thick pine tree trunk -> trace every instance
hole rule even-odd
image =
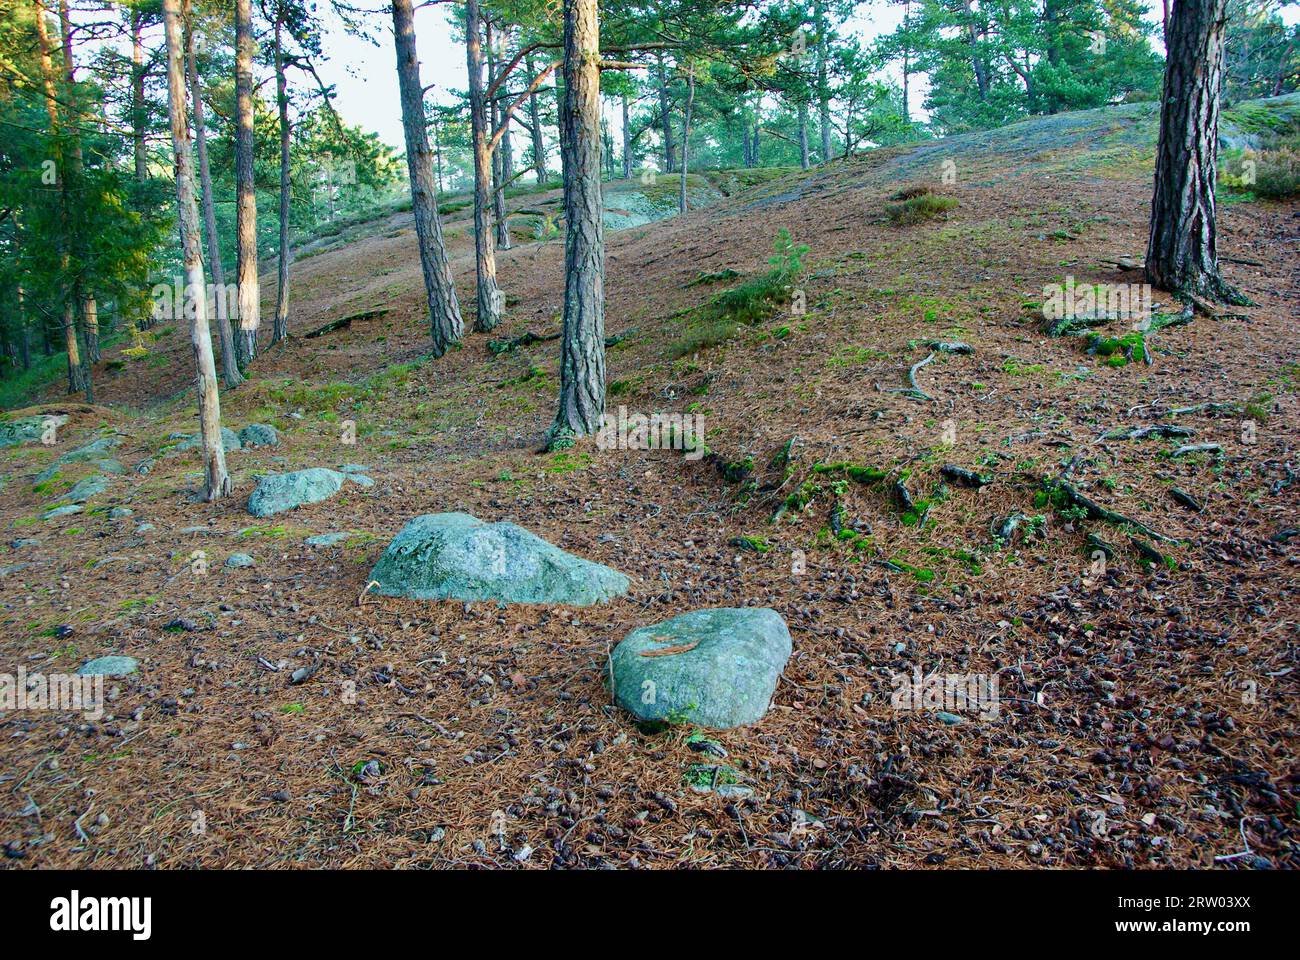
[[[391,0],[401,105],[414,218],[429,311],[433,356],[440,357],[461,338],[463,326],[452,274],[446,252],[438,210],[431,151],[428,139],[414,25],[412,0]]]
[[[493,227],[489,213],[493,200],[491,187],[492,157],[488,144],[487,117],[483,85],[483,58],[481,42],[481,25],[478,0],[467,0],[465,17],[468,82],[475,167],[474,221],[477,289],[477,315],[474,330],[484,332],[493,330],[500,322],[501,296],[497,287]]]
[[[186,278],[185,313],[190,319],[191,337],[196,365],[202,447],[206,479],[205,499],[210,502],[232,493],[232,483],[226,469],[221,431],[218,385],[208,320],[198,212],[195,196],[192,158],[187,117],[185,66],[179,0],[162,0],[166,42],[169,115],[174,157],[179,229]]]
[[[229,314],[230,299],[227,293],[216,222],[212,180],[208,156],[202,85],[196,63],[192,29],[187,35],[187,63],[193,110],[194,141],[197,153],[203,221],[207,243],[210,271],[215,289],[215,319],[221,351],[222,380],[227,389],[233,389],[245,381],[240,371]]]
[[[1217,176],[1218,126],[1223,71],[1227,0],[1176,0],[1167,31],[1168,54],[1163,92],[1150,232],[1146,258],[1146,275],[1152,284],[1168,291],[1239,303],[1244,299],[1219,276],[1216,243],[1215,181]]]
[[[277,7],[277,17],[274,30],[274,54],[280,139],[280,169],[278,275],[276,309],[273,324],[272,344],[288,339],[289,269],[292,255],[289,238],[291,186],[291,132],[288,113],[287,81],[282,47],[283,7]]]
[[[260,294],[258,272],[254,151],[253,80],[252,74],[253,44],[251,0],[235,0],[236,48],[235,66],[236,84],[236,108],[237,272],[239,334],[236,345],[241,366],[248,366],[256,356],[258,331],[260,326]]]
[[[599,429],[605,401],[603,200],[600,181],[601,155],[599,85],[599,29],[596,0],[564,0],[564,64],[565,94],[560,113],[566,223],[565,254],[565,293],[562,332],[559,406],[550,441],[593,433]]]

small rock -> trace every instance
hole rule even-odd
[[[81,666],[77,671],[78,675],[87,676],[99,675],[110,676],[123,676],[135,673],[138,667],[138,661],[133,657],[117,655],[110,655],[91,660]]]
[[[279,442],[278,434],[274,427],[266,424],[253,423],[246,426],[239,431],[238,438],[242,445],[250,447],[277,446]]]
[[[254,558],[247,554],[241,553],[230,554],[225,563],[226,567],[232,569],[245,568],[254,566],[255,562]]]

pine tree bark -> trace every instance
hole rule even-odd
[[[207,314],[205,285],[187,114],[184,54],[179,0],[162,0],[166,41],[169,118],[174,157],[179,229],[186,280],[185,311],[190,320],[191,338],[196,365],[201,441],[206,480],[205,499],[211,503],[232,493],[233,486],[226,469],[221,431],[218,385]]]
[[[289,238],[291,187],[291,131],[288,112],[287,80],[282,42],[283,20],[283,2],[277,4],[274,31],[274,60],[280,140],[280,167],[278,268],[276,309],[273,324],[272,345],[288,339],[289,271],[292,253]]]
[[[236,98],[236,192],[237,280],[239,333],[236,345],[241,366],[247,367],[257,354],[257,338],[260,325],[260,295],[258,271],[254,147],[253,85],[252,66],[254,44],[250,0],[235,0],[236,49],[235,54]]]
[[[1150,233],[1146,257],[1146,275],[1152,284],[1167,291],[1244,304],[1244,298],[1220,277],[1217,259],[1215,193],[1217,171],[1218,127],[1223,71],[1227,0],[1176,0],[1167,32],[1168,53],[1162,99]]]
[[[193,109],[194,140],[197,153],[203,221],[206,236],[210,271],[215,290],[215,319],[221,351],[222,380],[227,389],[233,389],[245,381],[240,371],[229,314],[230,299],[226,286],[215,215],[215,205],[207,146],[206,127],[202,85],[197,68],[192,28],[186,35],[187,64]]]
[[[565,256],[565,291],[561,349],[559,406],[550,434],[551,445],[563,438],[591,434],[599,430],[605,402],[603,201],[600,181],[601,159],[599,71],[599,27],[596,0],[564,0],[564,62],[565,96],[560,112],[562,157],[564,162]]]
[[[392,0],[392,10],[401,106],[414,218],[428,305],[433,356],[440,357],[462,337],[463,325],[437,207],[437,193],[433,177],[432,153],[429,145],[416,43],[412,0]]]
[[[501,317],[501,295],[496,284],[495,239],[489,213],[493,200],[491,187],[492,157],[488,142],[487,117],[483,84],[483,61],[479,5],[477,0],[467,0],[465,18],[468,82],[475,174],[474,219],[477,295],[477,314],[474,329],[481,332],[491,331],[499,324]]]

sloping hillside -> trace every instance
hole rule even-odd
[[[608,233],[609,407],[703,415],[710,457],[578,447],[539,455],[559,386],[554,339],[494,352],[477,333],[444,359],[429,361],[415,237],[399,216],[357,241],[304,258],[293,271],[295,333],[356,314],[345,329],[265,350],[249,383],[222,398],[227,425],[273,424],[280,444],[230,453],[237,496],[213,506],[191,502],[199,459],[169,437],[196,428],[184,331],[163,332],[144,361],[107,354],[95,408],[58,399],[18,414],[63,413],[56,446],[21,443],[0,451],[2,661],[52,673],[118,652],[140,659],[100,721],[16,712],[1,719],[0,768],[9,774],[0,844],[29,864],[72,866],[709,865],[1298,866],[1296,843],[1297,406],[1300,207],[1293,203],[1224,202],[1219,240],[1227,277],[1257,302],[1244,316],[1200,317],[1135,340],[1123,319],[1094,328],[1102,339],[1046,335],[1039,311],[1051,284],[1142,282],[1119,262],[1142,257],[1151,190],[1152,105],[1027,120],[1007,129],[880,151],[736,190],[690,215]],[[649,733],[612,705],[603,681],[607,653],[629,630],[697,607],[771,606],[791,625],[795,652],[763,722],[715,736],[744,795],[701,791],[689,726]],[[630,597],[585,610],[386,600],[366,594],[368,573],[390,538],[414,515],[453,510],[515,523],[635,578]],[[561,241],[520,241],[497,265],[510,309],[494,340],[557,333],[563,292]],[[376,483],[265,522],[243,508],[259,472],[363,464]],[[950,716],[891,707],[893,675],[997,672],[1002,700],[996,716]],[[765,271],[779,231],[808,246],[801,314],[784,307],[736,322],[710,301]],[[924,186],[957,201],[941,218],[906,226],[889,217],[892,196]],[[446,222],[463,307],[472,309],[472,251],[463,210]],[[80,511],[41,519],[87,475],[108,478]],[[330,546],[303,542],[327,532],[346,534]],[[1111,523],[1086,502],[1137,523]]]

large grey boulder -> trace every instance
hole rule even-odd
[[[489,524],[463,512],[422,515],[409,522],[388,547],[370,574],[376,593],[417,599],[490,600],[502,603],[592,605],[626,593],[631,583],[626,576],[608,567],[571,555],[513,523],[503,522]]]
[[[344,483],[345,474],[325,468],[310,468],[285,474],[268,474],[260,479],[247,504],[248,512],[257,517],[265,517],[301,506],[325,500],[337,492]]]
[[[718,608],[693,611],[660,623],[638,628],[617,645],[611,657],[610,670],[615,702],[643,720],[693,724],[720,729],[755,723],[766,713],[783,669],[792,652],[791,635],[781,616],[769,608]]]

